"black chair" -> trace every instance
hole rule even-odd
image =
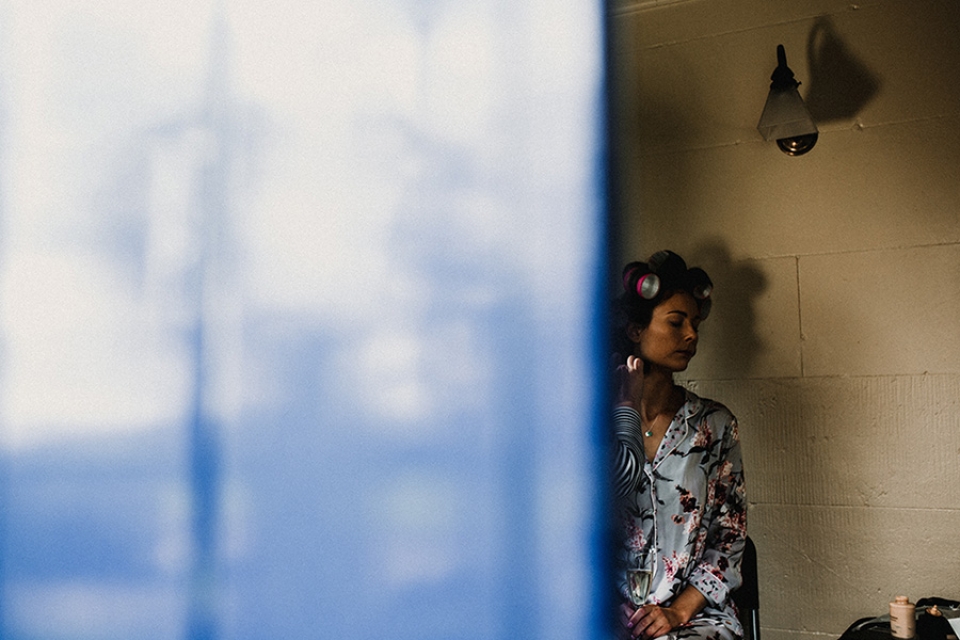
[[[742,585],[732,594],[732,598],[738,610],[741,623],[744,629],[744,640],[760,640],[759,605],[759,596],[757,562],[757,552],[753,541],[747,537],[741,565]]]

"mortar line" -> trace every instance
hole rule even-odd
[[[828,505],[806,504],[797,504],[774,502],[770,502],[748,501],[748,507],[767,506],[825,510],[826,509],[837,510],[871,509],[893,511],[920,512],[951,513],[960,512],[960,508],[927,507],[860,505]]]
[[[797,297],[798,313],[799,344],[800,354],[800,377],[801,379],[806,377],[804,358],[805,337],[803,321],[800,269],[800,256],[794,256],[795,262],[795,273]]]

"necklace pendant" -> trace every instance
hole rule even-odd
[[[653,435],[653,434],[652,430],[648,430],[644,432],[644,436],[647,437],[652,437]]]

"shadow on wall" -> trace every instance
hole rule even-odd
[[[880,91],[880,80],[850,50],[837,33],[828,17],[819,17],[808,35],[807,52],[810,79],[805,101],[814,120],[817,124],[854,118]]]
[[[725,243],[717,238],[700,243],[691,253],[689,263],[702,265],[710,275],[722,299],[714,306],[715,312],[710,319],[712,325],[710,343],[715,362],[722,365],[723,378],[748,378],[757,359],[765,347],[756,330],[756,320],[755,301],[766,288],[767,284],[765,276],[752,261],[735,261]]]
[[[619,291],[619,271],[626,262],[648,258],[650,253],[663,247],[651,247],[647,255],[638,256],[636,247],[646,245],[642,240],[640,219],[650,215],[667,217],[688,216],[690,209],[683,204],[680,190],[675,189],[675,176],[685,176],[690,174],[688,154],[672,154],[668,163],[658,159],[651,161],[651,150],[660,151],[671,146],[682,146],[691,129],[676,104],[659,96],[643,94],[634,86],[628,91],[621,87],[616,89],[624,94],[611,107],[611,161],[609,174],[611,215],[609,222],[610,251],[616,257],[611,266],[613,290]],[[659,201],[651,195],[660,192],[672,193],[675,199]]]

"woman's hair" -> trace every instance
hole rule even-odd
[[[626,336],[626,328],[629,323],[636,323],[642,328],[646,328],[651,321],[654,308],[677,292],[688,292],[696,301],[701,318],[705,319],[709,313],[711,305],[712,282],[704,270],[698,267],[689,268],[682,257],[672,251],[664,250],[652,255],[647,262],[631,262],[624,267],[622,275],[624,292],[615,299],[613,314],[613,348],[615,352],[625,355],[631,352],[633,348]]]

